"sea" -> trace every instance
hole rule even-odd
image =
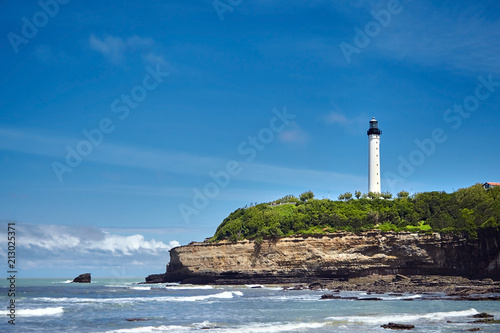
[[[484,312],[494,315],[496,319],[500,319],[500,301],[427,300],[428,297],[443,295],[394,294],[368,295],[363,292],[339,292],[339,296],[363,298],[374,297],[383,299],[378,301],[343,299],[322,300],[321,296],[330,291],[296,290],[285,290],[280,286],[241,285],[237,286],[211,286],[168,284],[143,285],[143,278],[94,278],[90,284],[77,284],[65,279],[17,279],[15,287],[15,296],[9,296],[8,280],[2,279],[0,291],[0,332],[101,332],[105,333],[172,332],[270,332],[389,332],[380,326],[391,322],[414,325],[412,332],[464,332],[473,328],[480,328],[482,332],[500,332],[500,324],[469,323],[475,320],[472,315]],[[11,317],[12,311],[9,307],[13,298],[15,306],[13,322]]]

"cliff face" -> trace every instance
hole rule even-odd
[[[308,282],[314,280],[328,280],[376,274],[416,274],[459,275],[467,277],[487,277],[500,279],[500,233],[491,233],[481,236],[476,240],[453,236],[444,236],[439,234],[425,235],[406,233],[392,233],[368,232],[363,234],[339,233],[309,237],[296,237],[282,238],[276,241],[265,241],[260,245],[250,241],[207,243],[195,243],[170,250],[170,261],[165,274],[150,275],[145,282],[176,282],[206,284],[273,283]]]

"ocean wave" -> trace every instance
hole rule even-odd
[[[153,288],[149,286],[130,286],[132,287],[127,287],[128,289],[135,290],[150,290]]]
[[[218,325],[205,321],[201,323],[195,323],[188,326],[172,325],[148,326],[123,329],[114,330],[103,332],[106,333],[138,333],[161,332],[172,332],[187,331],[211,328],[217,328]]]
[[[320,300],[320,296],[317,294],[297,294],[295,295],[287,293],[286,294],[274,296],[264,296],[265,299],[271,301],[305,301],[307,302],[314,301],[325,302]]]
[[[302,331],[307,332],[311,330],[323,327],[327,325],[326,323],[283,323],[279,322],[271,323],[255,323],[237,327],[221,327],[216,324],[208,322],[204,322],[202,323],[194,324],[187,326],[171,325],[153,326],[139,327],[127,329],[114,330],[105,332],[106,333],[138,333],[161,332],[171,332],[196,331],[206,328],[217,332],[232,333],[248,332],[251,333],[270,333],[285,332]]]
[[[222,329],[220,332],[233,333],[245,332],[254,333],[266,333],[285,332],[302,331],[307,332],[313,329],[317,329],[326,326],[326,323],[288,323],[274,322],[276,323],[262,324],[254,324],[246,325],[242,327]]]
[[[48,316],[55,316],[62,315],[64,311],[62,307],[50,307],[46,308],[26,309],[16,309],[16,315],[18,315],[21,317],[27,317]],[[0,310],[0,315],[4,316],[9,314],[9,311],[2,310],[1,312]]]
[[[230,291],[226,291],[216,294],[187,296],[169,296],[147,297],[134,297],[112,298],[73,298],[63,297],[59,298],[43,297],[33,298],[36,300],[48,302],[73,303],[123,303],[146,302],[156,301],[159,302],[192,302],[216,299],[230,299],[236,296],[243,296],[243,293],[236,291],[232,292]]]
[[[254,284],[247,284],[249,285],[245,285],[245,287],[250,288],[262,288],[266,287],[264,285]]]
[[[400,300],[413,299],[417,299],[422,297],[422,295],[418,295],[419,294],[415,295],[410,295],[404,296],[406,295],[398,296],[390,296],[386,297],[382,296],[381,299],[385,301]]]
[[[478,311],[472,308],[471,309],[458,311],[441,312],[437,312],[416,314],[393,314],[356,316],[336,317],[331,317],[325,318],[328,320],[342,322],[356,323],[375,324],[382,324],[387,323],[393,321],[397,318],[398,322],[410,322],[419,320],[424,319],[432,321],[441,321],[446,318],[465,317],[473,315],[478,313]]]
[[[214,287],[209,285],[166,285],[165,287],[166,289],[177,290],[205,290],[214,289]]]

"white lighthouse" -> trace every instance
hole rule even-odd
[[[370,127],[367,133],[369,141],[369,161],[368,166],[369,168],[368,173],[368,191],[375,193],[381,193],[380,163],[380,136],[382,132],[378,127],[378,122],[374,116],[370,122]]]

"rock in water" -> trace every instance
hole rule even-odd
[[[381,325],[381,327],[385,329],[402,330],[410,330],[415,328],[415,326],[413,325],[402,324],[392,323],[387,323],[389,324]]]
[[[337,296],[332,294],[325,294],[321,296],[321,299],[341,299],[341,296]]]
[[[72,282],[75,283],[91,283],[91,273],[84,273],[75,278]]]
[[[484,312],[471,316],[474,318],[493,318],[494,316],[490,314]]]

